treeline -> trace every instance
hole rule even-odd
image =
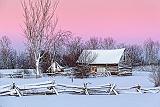
[[[92,50],[103,49],[111,49],[122,48],[126,48],[125,54],[126,58],[125,57],[126,62],[131,64],[132,66],[151,65],[156,65],[160,64],[160,44],[158,41],[154,41],[151,39],[146,39],[143,44],[144,45],[133,44],[127,45],[129,44],[122,43],[118,43],[111,37],[102,38],[96,37],[92,37],[88,40],[85,40],[80,37],[75,37],[71,35],[70,34],[68,38],[58,42],[53,49],[53,51],[47,52],[45,52],[44,57],[41,59],[40,63],[40,67],[43,71],[44,72],[46,71],[53,61],[57,61],[60,64],[67,67],[72,67],[76,66],[76,62],[78,58],[82,51],[88,49]],[[7,36],[3,36],[0,40],[0,69],[31,69],[35,68],[35,65],[34,54],[31,49],[26,46],[25,51],[17,52],[13,45],[11,41]],[[41,51],[42,55],[44,52],[42,51]]]

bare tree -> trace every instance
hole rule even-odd
[[[159,42],[154,42],[153,40],[149,39],[147,39],[144,43],[144,50],[145,62],[150,65],[153,64],[158,64],[158,60],[159,54],[158,56],[159,52]]]
[[[23,29],[25,37],[26,37],[27,41],[27,45],[29,49],[33,52],[34,56],[34,57],[36,68],[37,75],[40,75],[39,65],[42,57],[43,57],[46,51],[47,53],[50,49],[51,48],[54,36],[54,32],[57,24],[57,18],[54,18],[56,8],[57,8],[58,3],[57,1],[53,2],[52,0],[36,0],[38,1],[31,0],[27,1],[29,2],[24,1],[23,0],[22,5],[24,13],[24,29]],[[43,50],[43,54],[42,52]]]
[[[63,56],[63,63],[68,66],[73,66],[71,67],[76,66],[76,61],[77,61],[79,56],[83,50],[84,48],[84,46],[83,41],[81,37],[74,37],[70,38],[69,42],[65,45],[65,49],[64,52],[65,52]]]
[[[91,37],[87,42],[86,40],[85,46],[86,44],[86,49],[89,48],[87,49],[97,50],[95,49],[100,49],[101,47],[101,42],[102,44],[101,38],[95,37]]]
[[[116,41],[111,37],[106,37],[108,38],[104,38],[102,45],[102,49],[114,49],[116,46]]]
[[[51,52],[52,56],[52,60],[53,60],[60,62],[57,60],[63,59],[63,55],[65,54],[65,46],[69,44],[69,39],[71,38],[72,32],[68,31],[64,31],[60,30],[61,31],[58,31],[56,35],[55,35],[53,39],[54,39],[52,43]]]
[[[87,66],[90,64],[96,59],[97,55],[98,54],[91,52],[93,51],[87,50],[83,50],[83,51],[79,57],[78,61],[76,62],[79,63],[82,65]]]
[[[77,65],[78,70],[75,74],[76,77],[81,77],[79,78],[88,77],[90,75],[91,71],[91,66],[89,66],[93,63],[91,62],[94,62],[98,55],[95,53],[89,50],[83,50],[83,51],[79,57],[77,61],[78,65],[78,67]]]
[[[9,68],[14,69],[18,68],[17,67],[17,51],[14,49],[12,49],[11,52],[10,57],[9,55],[10,63]]]
[[[132,66],[141,65],[142,64],[143,54],[143,48],[142,50],[141,46],[137,45],[128,45],[126,48],[126,54],[127,58],[126,59],[128,58],[129,62],[127,60],[128,64],[130,62]]]
[[[0,50],[1,62],[1,68],[5,69],[10,68],[11,63],[11,59],[10,59],[12,54],[11,41],[7,36],[3,36],[0,40],[0,48],[1,52]]]
[[[50,52],[46,52],[48,53],[45,53],[44,57],[40,60],[42,60],[41,64],[41,68],[43,72],[43,73],[47,73],[48,71],[49,66],[50,67],[52,63],[53,56]]]
[[[20,51],[22,52],[18,53],[17,58],[17,68],[22,69],[33,69],[34,68],[31,63],[30,61],[31,59],[29,58],[31,58],[28,53],[29,52],[24,51]]]

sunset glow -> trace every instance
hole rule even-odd
[[[158,0],[61,0],[58,7],[56,13],[59,19],[58,29],[63,29],[72,31],[75,35],[79,35],[83,37],[88,37],[88,38],[92,36],[105,37],[109,36],[113,37],[116,41],[121,42],[134,43],[138,43],[149,37],[155,40],[160,40],[160,1]],[[23,14],[21,7],[20,0],[0,0],[0,36],[6,35],[10,37],[13,42],[14,40],[15,46],[18,42],[23,44],[23,34],[21,28],[23,24],[23,18],[22,14]]]

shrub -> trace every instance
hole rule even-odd
[[[3,76],[0,72],[0,78],[4,77]]]
[[[74,72],[73,76],[76,78],[88,78],[90,74],[90,67],[88,66],[78,66],[76,71]]]
[[[156,68],[153,68],[153,72],[150,76],[151,80],[151,82],[153,82],[155,86],[156,87],[160,86],[160,67]]]

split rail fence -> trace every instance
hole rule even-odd
[[[84,83],[83,86],[76,86],[72,85],[58,84],[54,82],[56,81],[48,81],[46,82],[33,84],[21,85],[17,85],[14,83],[8,85],[0,86],[0,96],[19,96],[17,97],[25,96],[42,95],[56,95],[65,94],[82,95],[111,95],[128,94],[136,94],[153,93],[159,93],[160,91],[160,87],[150,88],[143,88],[139,85],[131,87],[126,87],[120,88],[116,87],[116,84],[107,84],[94,87],[90,87],[89,88],[88,83]]]

